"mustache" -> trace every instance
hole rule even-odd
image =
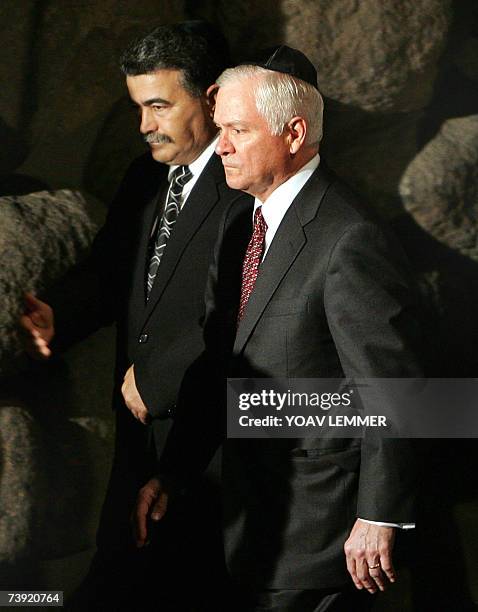
[[[143,140],[148,144],[166,144],[174,142],[170,137],[164,134],[153,132],[144,135]]]

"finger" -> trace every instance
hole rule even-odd
[[[368,566],[365,558],[361,558],[363,559],[356,560],[357,571],[357,575],[361,583],[366,590],[370,593],[374,593],[377,591],[377,587],[374,581],[370,576]]]
[[[46,352],[50,350],[49,349],[42,351],[41,351],[36,347],[32,348],[26,349],[26,351],[29,356],[37,361],[46,361],[51,356],[51,352]]]
[[[363,585],[362,584],[358,578],[356,572],[356,565],[355,560],[352,556],[346,555],[346,559],[347,569],[357,589],[361,590],[363,589]]]
[[[43,328],[45,329],[49,327],[48,323],[45,319],[45,317],[43,313],[39,311],[34,311],[30,313],[30,315],[31,319],[35,326],[39,328]]]
[[[385,581],[385,577],[380,567],[371,569],[369,568],[369,574],[371,578],[375,583],[379,589],[380,591],[384,591],[386,586]]]
[[[141,422],[142,422],[142,415],[140,411],[140,410],[135,407],[131,407],[130,409],[132,414],[134,417],[136,419]]]
[[[36,346],[40,348],[40,347],[47,346],[47,344],[46,340],[42,337],[40,331],[39,333],[37,329],[32,332],[32,338],[33,342]]]
[[[46,328],[49,326],[44,324],[44,319],[41,323],[37,316],[35,316],[35,313],[32,313],[28,315],[22,315],[19,320],[20,328],[23,333],[27,334],[28,337],[43,338],[40,331],[42,328]]]
[[[159,495],[153,506],[151,516],[152,520],[157,521],[162,519],[166,513],[168,504],[168,495],[163,490]]]
[[[32,294],[25,294],[25,308],[35,326],[42,328],[48,328],[52,323],[51,309],[47,304],[38,299]]]
[[[51,357],[52,352],[47,343],[41,336],[39,332],[34,327],[28,330],[25,326],[22,326],[21,331],[23,332],[25,339],[24,349],[33,359],[42,359]]]
[[[48,345],[45,341],[41,341],[41,343],[37,344],[38,350],[41,356],[47,358],[51,357],[52,352]]]
[[[149,424],[148,423],[149,418],[149,414],[147,410],[143,407],[141,407],[138,411],[140,421],[145,425]]]
[[[366,537],[366,546],[367,550],[366,559],[368,571],[370,577],[381,591],[385,590],[384,574],[382,572],[381,567],[380,556],[378,552],[377,541],[374,537],[370,542]]]
[[[365,555],[369,577],[376,587],[383,592],[385,589],[385,578],[380,565],[381,561],[379,551],[379,531],[373,526],[369,527],[365,539],[366,555]]]
[[[381,567],[383,572],[390,582],[394,583],[396,580],[396,572],[393,564],[391,552],[390,548],[387,546],[382,548],[380,553],[381,563]]]
[[[125,402],[128,408],[131,412],[133,416],[143,424],[146,425],[148,424],[149,414],[147,410],[144,406],[138,406],[134,405],[130,402]]]
[[[148,424],[147,423],[145,418],[140,410],[132,410],[132,413],[136,419],[142,423],[144,425]]]
[[[33,341],[32,343],[35,348],[37,352],[44,356],[48,357],[51,355],[51,351],[49,347],[47,342],[37,333],[33,335]]]
[[[26,315],[22,315],[19,320],[19,321],[21,328],[27,332],[32,335],[35,333],[38,333],[34,324],[30,317]]]
[[[31,340],[33,344],[39,348],[42,348],[47,347],[48,349],[48,343],[47,341],[38,330],[39,329],[34,328],[31,333]]]
[[[145,544],[147,536],[147,517],[149,508],[149,504],[147,500],[140,498],[137,503],[134,513],[133,518],[133,527],[135,536],[136,546],[141,548]]]

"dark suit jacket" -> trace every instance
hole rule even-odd
[[[94,243],[91,257],[45,297],[54,306],[57,348],[63,348],[87,335],[103,325],[116,323],[117,333],[114,404],[117,414],[115,461],[100,531],[108,532],[108,541],[116,540],[119,521],[126,538],[130,538],[129,514],[138,490],[155,471],[155,465],[146,453],[147,429],[132,417],[122,401],[121,386],[126,369],[134,362],[137,387],[153,419],[154,436],[158,452],[173,411],[181,380],[187,367],[203,350],[201,322],[204,317],[204,289],[220,220],[226,207],[234,201],[249,198],[239,192],[230,190],[225,182],[221,160],[214,154],[195,185],[179,216],[164,253],[148,303],[145,299],[145,277],[148,264],[148,245],[154,220],[164,200],[168,184],[167,177],[168,167],[154,161],[149,153],[135,160],[128,170],[106,220]]]
[[[201,368],[219,376],[226,374],[232,377],[334,378],[353,377],[414,377],[422,374],[416,352],[419,339],[416,308],[401,251],[351,195],[333,176],[320,167],[302,189],[285,215],[260,269],[258,278],[236,335],[236,320],[239,297],[241,261],[251,229],[251,206],[240,202],[230,207],[222,226],[209,282],[206,333],[208,350],[189,374],[197,395]],[[227,440],[223,449],[224,463],[225,545],[229,568],[236,577],[254,587],[295,589],[332,587],[348,582],[343,545],[357,516],[376,521],[405,522],[414,521],[412,462],[407,441],[386,440],[370,435],[363,439]],[[177,449],[186,444],[201,466],[223,433],[224,407],[220,397],[215,397],[215,417],[196,411],[195,426],[187,406],[192,394],[185,383],[184,406],[178,414],[160,468],[173,479],[189,478],[185,464],[181,473]],[[209,444],[198,442],[201,424]],[[203,384],[202,393],[211,395],[211,385]],[[220,366],[227,361],[226,372]]]
[[[203,348],[201,324],[204,316],[204,288],[220,221],[226,207],[235,200],[251,200],[246,196],[227,187],[220,159],[214,154],[193,189],[176,223],[162,260],[149,300],[145,301],[145,277],[147,266],[147,250],[153,224],[159,207],[163,205],[167,186],[168,167],[153,160],[148,153],[134,161],[128,170],[103,226],[94,242],[92,257],[46,295],[55,308],[56,346],[62,349],[104,325],[115,323],[118,331],[117,362],[118,383],[122,382],[126,369],[134,362],[137,385],[152,417],[167,417],[174,406],[179,385],[186,368]],[[115,403],[123,404],[118,395]]]

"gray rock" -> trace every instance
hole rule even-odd
[[[221,0],[220,4],[224,27],[237,51],[248,51],[255,47],[285,42],[306,52],[318,68],[320,85],[324,94],[331,99],[369,111],[389,112],[418,110],[426,106],[431,98],[438,60],[444,49],[452,17],[449,0],[403,0],[399,2],[382,2],[375,0],[287,0],[259,3],[248,0],[233,3]]]
[[[2,308],[0,314],[0,325],[2,332],[0,339],[0,376],[11,372],[21,351],[17,330],[18,317],[23,308],[23,292],[28,291],[38,292],[55,281],[84,256],[92,241],[95,231],[95,226],[91,219],[86,202],[81,194],[67,190],[54,192],[40,192],[23,196],[6,196],[0,198],[0,259],[3,263],[0,272],[0,294],[2,298]]]
[[[34,534],[33,525],[38,523],[45,503],[44,492],[44,474],[40,457],[41,434],[38,426],[25,408],[12,406],[0,406],[0,454],[2,468],[0,472],[0,496],[2,509],[0,513],[0,564],[14,564],[31,553]]]
[[[478,262],[478,114],[467,117],[452,119],[445,122],[439,132],[423,149],[408,166],[400,183],[400,193],[405,207],[420,226],[438,241],[457,252]]]
[[[22,307],[22,295],[25,290],[41,291],[78,263],[88,250],[101,217],[98,213],[98,202],[93,206],[80,193],[65,190],[1,198],[0,257],[7,263],[0,272],[0,294],[2,298],[0,353],[0,376],[4,377],[0,399],[6,407],[0,408],[0,463],[6,467],[0,471],[0,492],[2,503],[0,518],[0,564],[11,566],[23,560],[46,559],[75,553],[93,545],[111,457],[113,427],[110,407],[113,340],[111,330],[103,330],[52,363],[22,373],[21,346],[17,333],[17,320]]]
[[[38,406],[33,410],[18,406],[0,406],[0,454],[2,465],[0,476],[0,497],[2,501],[2,511],[0,515],[0,565],[12,565],[27,558],[45,559],[63,556],[81,551],[93,545],[98,518],[97,514],[106,484],[103,474],[107,472],[111,450],[111,423],[99,417],[84,417],[68,419],[65,414],[54,410],[45,417],[32,416],[38,411]]]
[[[22,308],[22,295],[25,290],[40,291],[60,277],[87,253],[95,232],[98,204],[91,206],[80,193],[65,190],[1,198],[0,258],[9,263],[0,270],[0,294],[2,298],[0,352],[0,374],[2,381],[0,416],[0,464],[0,493],[2,501],[0,516],[0,563],[11,565],[23,560],[52,558],[77,552],[93,545],[99,510],[104,493],[112,449],[112,416],[110,407],[113,349],[112,330],[102,330],[51,363],[34,367],[20,361],[21,347],[17,333],[17,320]]]

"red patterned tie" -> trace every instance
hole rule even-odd
[[[250,296],[254,288],[258,274],[258,270],[262,257],[264,246],[264,241],[267,229],[267,225],[262,215],[261,206],[255,210],[254,221],[254,226],[253,233],[247,248],[243,264],[242,275],[241,296],[237,320],[238,325],[242,318]]]

